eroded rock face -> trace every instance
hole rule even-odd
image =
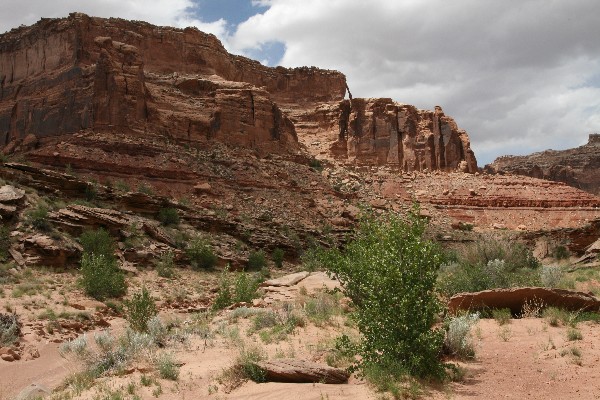
[[[339,139],[331,148],[339,156],[353,158],[359,163],[380,165],[389,164],[398,166],[405,171],[414,171],[435,170],[473,172],[477,171],[477,163],[466,132],[459,129],[453,119],[446,116],[439,106],[433,111],[420,110],[413,106],[398,103],[388,99],[354,99],[340,104],[339,125]]]
[[[364,99],[344,100],[347,88],[345,75],[338,72],[305,67],[292,69],[266,67],[255,61],[228,53],[216,37],[191,28],[181,29],[154,26],[145,22],[95,18],[75,13],[64,19],[43,19],[35,25],[12,30],[0,37],[0,147],[5,154],[42,148],[51,138],[83,131],[107,132],[112,135],[154,137],[198,146],[210,140],[258,150],[262,153],[295,153],[301,150],[298,135],[326,137],[329,147],[325,157],[341,157],[359,164],[389,164],[405,170],[457,170],[473,173],[477,167],[467,134],[438,108],[434,111],[424,111],[386,99]],[[54,165],[78,162],[62,158],[60,150],[52,159],[38,154],[34,161]]]
[[[92,18],[82,14],[72,14],[66,19],[44,19],[33,26],[16,29],[0,37],[0,144],[6,154],[21,149],[27,144],[39,145],[35,139],[77,132],[89,128],[115,128],[124,133],[154,134],[192,142],[215,140],[272,151],[297,150],[297,139],[293,124],[272,100],[319,101],[342,100],[345,92],[345,77],[341,73],[310,68],[287,69],[265,67],[252,60],[228,54],[215,37],[191,28],[182,30],[117,19]],[[34,141],[24,141],[32,133]]]
[[[576,148],[561,151],[549,150],[525,156],[505,156],[497,158],[492,164],[486,165],[486,170],[493,173],[510,173],[561,182],[597,195],[600,194],[600,134],[590,134],[588,144]]]

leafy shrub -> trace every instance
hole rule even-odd
[[[124,273],[120,270],[114,257],[108,257],[101,254],[97,255],[93,253],[84,253],[81,262],[81,272],[82,276],[80,282],[86,294],[98,300],[123,296],[126,291],[126,286]]]
[[[84,253],[89,254],[102,255],[106,257],[114,257],[114,242],[109,233],[104,228],[98,228],[100,229],[84,231],[79,239],[81,245]]]
[[[46,205],[42,204],[38,204],[38,205],[35,209],[28,212],[27,215],[27,219],[29,223],[32,227],[41,231],[48,231],[51,229],[51,225],[48,219],[48,209]]]
[[[196,237],[189,242],[185,251],[194,269],[212,269],[216,264],[218,260],[209,243],[205,240],[199,237]]]
[[[256,251],[251,253],[250,252],[247,265],[249,270],[260,270],[264,268],[267,264],[265,255],[263,251]]]
[[[314,170],[319,172],[323,170],[323,166],[321,161],[313,157],[313,158],[310,159],[309,163],[309,167]]]
[[[140,332],[148,332],[148,323],[157,313],[157,311],[155,303],[146,287],[143,287],[141,292],[135,293],[130,301],[125,301],[124,303],[126,307],[126,318],[130,324],[131,328],[135,331]]]
[[[466,314],[450,318],[446,323],[447,327],[445,342],[445,348],[453,355],[463,358],[473,358],[475,355],[475,349],[471,333],[470,334],[471,329],[479,320],[479,313],[473,314]]]
[[[9,346],[18,341],[21,334],[21,327],[22,325],[18,318],[16,314],[8,314],[0,313],[0,347],[5,346]]]
[[[161,223],[161,224],[165,226],[178,225],[180,221],[180,218],[177,209],[169,207],[165,208],[160,208],[158,215],[158,219]]]
[[[156,365],[159,372],[161,378],[175,381],[178,380],[179,374],[179,366],[175,362],[172,355],[168,353],[162,353],[157,359]]]
[[[168,278],[172,278],[176,275],[174,268],[174,256],[172,251],[168,251],[163,253],[157,261],[156,265],[156,269],[157,273],[160,277]]]
[[[351,299],[356,310],[354,315],[358,329],[363,337],[356,350],[361,358],[356,367],[363,370],[373,365],[393,369],[397,368],[410,375],[441,377],[445,374],[440,355],[444,338],[444,330],[432,328],[442,307],[434,291],[438,268],[443,258],[437,246],[423,238],[426,223],[418,217],[418,209],[409,215],[409,221],[405,222],[394,213],[378,219],[368,217],[362,220],[354,240],[348,243],[344,252],[334,249],[324,253],[322,259],[330,274],[335,275],[341,283],[343,293]],[[348,337],[342,336],[340,346],[349,345]]]
[[[283,265],[284,258],[285,254],[284,250],[280,248],[275,248],[273,251],[272,255],[272,259],[274,263],[277,268],[281,268]]]
[[[570,257],[570,253],[568,249],[564,246],[560,245],[555,248],[554,249],[552,253],[553,257],[558,260],[568,259]]]
[[[244,272],[238,274],[236,278],[232,280],[231,275],[226,268],[221,275],[218,288],[217,295],[211,309],[216,310],[224,309],[230,305],[241,302],[252,302],[252,300],[258,297],[258,289],[262,280],[259,274],[252,276]]]

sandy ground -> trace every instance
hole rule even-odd
[[[567,326],[551,327],[546,319],[538,318],[512,319],[507,325],[500,326],[494,319],[481,319],[472,331],[477,350],[476,359],[459,363],[466,373],[462,381],[437,386],[425,385],[426,393],[423,398],[452,399],[600,399],[600,326],[589,321],[578,324],[583,339],[571,341],[567,340]],[[241,319],[234,321],[227,317],[230,311],[218,314],[212,326],[216,333],[207,342],[195,336],[185,343],[169,349],[181,365],[179,381],[175,382],[161,379],[153,372],[133,370],[124,376],[101,378],[93,388],[82,393],[80,398],[89,399],[103,398],[112,391],[120,390],[128,400],[134,397],[127,393],[127,386],[133,386],[135,394],[143,399],[373,399],[380,397],[367,383],[353,377],[346,385],[268,383],[260,384],[247,382],[229,392],[220,382],[223,372],[234,364],[241,346],[258,346],[271,358],[286,356],[323,362],[336,336],[351,329],[344,325],[342,318],[324,326],[309,325],[297,329],[282,341],[266,344],[256,334],[248,335],[249,319]],[[33,383],[40,384],[51,389],[56,388],[66,377],[79,369],[80,365],[69,358],[60,357],[58,350],[57,334],[44,337],[28,333],[24,339],[39,351],[40,358],[11,362],[0,361],[0,400],[12,399],[24,388]],[[291,287],[267,292],[266,300],[280,298],[297,298],[306,289],[309,295],[324,286],[333,287],[336,283],[328,280],[323,274],[315,274]],[[3,308],[7,302],[25,315],[37,315],[21,308],[27,297],[16,299],[8,297],[1,299]],[[174,318],[185,321],[189,314],[181,311],[164,309],[160,314],[165,319]],[[125,328],[125,320],[116,317],[110,319],[111,329],[117,333]],[[143,373],[155,379],[148,387],[140,384]],[[72,292],[69,296],[83,304],[85,300]],[[70,289],[72,282],[65,278],[61,284]],[[147,283],[152,281],[149,276],[141,276]]]

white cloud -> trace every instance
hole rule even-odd
[[[0,32],[4,32],[22,24],[31,25],[43,17],[65,17],[72,12],[82,12],[92,16],[103,17],[116,17],[137,20],[141,20],[158,25],[180,27],[195,26],[202,31],[214,34],[221,39],[226,38],[226,21],[222,19],[208,23],[199,20],[191,13],[196,4],[191,0],[153,0],[152,2],[144,0],[94,0],[90,1],[74,0],[57,0],[53,1],[41,0],[3,0],[0,16]]]
[[[424,108],[440,105],[468,132],[481,165],[499,155],[510,153],[525,153],[551,148],[567,148],[585,143],[589,131],[600,131],[600,91],[597,74],[600,69],[600,3],[596,0],[553,1],[539,0],[397,0],[261,0],[271,8],[242,23],[229,41],[231,48],[241,51],[275,40],[283,41],[287,48],[281,63],[286,66],[312,65],[340,70],[347,75],[350,88],[355,97],[389,97]]]

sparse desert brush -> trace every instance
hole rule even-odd
[[[272,253],[272,259],[274,263],[277,268],[282,268],[285,254],[284,250],[280,248],[275,248]]]
[[[475,354],[475,347],[471,333],[471,329],[479,320],[479,316],[478,312],[473,314],[465,314],[449,318],[445,323],[446,327],[445,348],[449,353],[462,358],[474,358]]]
[[[5,262],[8,256],[8,251],[10,247],[11,243],[10,242],[10,231],[8,227],[4,225],[0,226],[0,262]]]
[[[238,346],[239,352],[237,357],[233,366],[224,370],[218,378],[218,382],[224,386],[226,394],[240,386],[248,380],[260,383],[265,381],[265,372],[255,364],[258,362],[266,359],[266,354],[263,348],[255,344],[248,344],[240,340]]]
[[[174,256],[173,252],[169,250],[161,254],[159,258],[156,262],[156,269],[158,276],[166,278],[172,278],[176,276],[174,265]]]
[[[21,334],[21,327],[22,325],[18,317],[15,313],[5,314],[0,312],[0,347],[5,346],[9,346],[13,344],[18,341]]]
[[[179,377],[179,366],[174,359],[173,355],[169,353],[162,353],[156,358],[156,362],[155,364],[161,378],[176,381]]]
[[[496,240],[483,237],[474,244],[464,246],[456,251],[454,260],[448,260],[440,269],[437,285],[439,292],[448,297],[461,292],[473,292],[496,288],[506,288],[520,286],[539,286],[541,281],[539,270],[540,264],[529,249],[523,245],[510,240]]]
[[[512,315],[511,310],[507,308],[502,308],[504,309],[496,309],[492,310],[492,315],[499,325],[504,325],[509,323],[511,319]]]
[[[221,310],[233,304],[243,302],[249,303],[259,296],[258,289],[263,280],[260,274],[251,275],[245,272],[239,273],[230,273],[228,267],[222,272],[219,283],[217,294],[212,306],[212,310]]]
[[[148,332],[148,323],[157,313],[156,305],[147,288],[144,286],[141,291],[133,295],[131,300],[124,302],[126,309],[126,317],[132,329],[139,332]]]
[[[32,227],[41,231],[49,231],[52,227],[48,219],[48,206],[44,203],[39,203],[35,209],[31,210],[26,213],[26,219]]]
[[[81,262],[81,277],[80,282],[86,294],[98,300],[103,300],[107,298],[113,298],[123,296],[126,291],[126,286],[124,273],[120,269],[115,258],[106,256],[101,254],[97,255],[93,253],[84,253]]]
[[[560,266],[543,266],[540,270],[540,279],[542,286],[552,288],[558,287],[562,279],[563,279],[564,273]]]
[[[304,311],[311,322],[318,326],[329,324],[332,322],[333,317],[341,313],[340,302],[340,296],[328,293],[323,291],[319,291],[312,297],[307,298],[304,303]]]
[[[196,237],[189,241],[185,250],[186,254],[190,260],[191,264],[194,269],[211,269],[218,263],[218,259],[208,241],[200,237]]]
[[[569,327],[567,330],[566,336],[568,341],[582,340],[583,336],[580,330],[578,329],[573,327]]]
[[[166,208],[161,208],[158,213],[157,218],[160,221],[162,225],[167,226],[174,226],[179,224],[180,220],[179,214],[177,208],[168,207]]]

